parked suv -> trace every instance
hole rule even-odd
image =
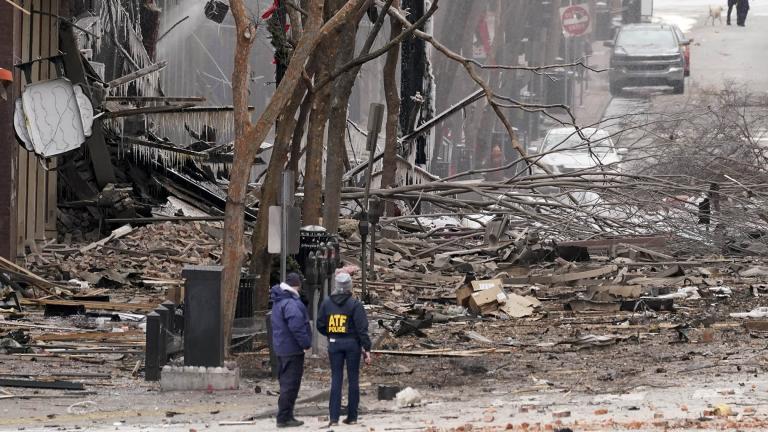
[[[675,94],[683,94],[685,85],[684,77],[685,61],[683,48],[690,41],[681,41],[672,26],[661,24],[633,24],[620,28],[614,41],[606,41],[605,45],[612,48],[609,77],[611,94],[617,95],[626,86],[652,86],[667,85],[673,87]]]

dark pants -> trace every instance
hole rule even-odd
[[[331,390],[329,406],[330,416],[330,421],[337,422],[340,416],[343,380],[343,373],[345,362],[347,367],[348,387],[348,411],[347,418],[356,421],[358,417],[358,409],[360,396],[359,389],[359,374],[361,359],[361,348],[357,340],[353,338],[329,338],[328,350],[332,374],[331,381]]]
[[[737,25],[741,26],[745,26],[745,23],[750,6],[748,0],[739,0],[737,7],[736,5],[737,11]]]
[[[294,418],[294,406],[299,393],[304,367],[304,354],[289,356],[279,356],[279,373],[278,377],[280,386],[280,393],[278,401],[278,407],[277,422],[282,423],[286,422]]]
[[[728,0],[727,20],[727,24],[730,25],[731,23],[731,17],[733,8],[736,6],[738,0]]]

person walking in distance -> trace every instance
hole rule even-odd
[[[270,292],[273,305],[271,319],[273,349],[278,358],[279,366],[278,378],[280,387],[280,393],[278,401],[277,428],[302,426],[304,422],[297,420],[294,416],[294,408],[301,384],[304,368],[304,353],[311,348],[311,330],[309,316],[306,307],[300,298],[301,278],[298,273],[289,273],[284,282],[272,287]]]
[[[750,8],[749,0],[737,0],[737,6],[736,4],[737,14],[737,25],[743,27],[745,26],[746,19]]]
[[[728,0],[728,4],[727,15],[726,23],[727,25],[731,25],[731,20],[732,12],[734,8],[737,4],[739,0]]]
[[[323,301],[319,311],[316,325],[319,333],[328,337],[328,353],[332,372],[329,410],[330,426],[337,425],[340,418],[344,367],[346,363],[348,386],[348,408],[347,417],[342,423],[349,424],[356,424],[358,419],[358,409],[360,396],[359,385],[359,371],[362,357],[368,365],[371,361],[371,342],[368,332],[368,319],[362,303],[352,297],[352,279],[348,273],[337,273],[335,280],[335,288],[331,296]]]

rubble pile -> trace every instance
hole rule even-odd
[[[221,222],[197,222],[177,223],[165,222],[133,228],[129,225],[118,228],[107,238],[93,243],[77,245],[49,244],[37,253],[30,254],[27,258],[33,272],[49,280],[58,282],[77,281],[96,288],[115,288],[164,286],[170,284],[180,284],[182,266],[187,265],[204,265],[218,262],[221,252]]]

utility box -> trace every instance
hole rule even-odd
[[[224,347],[223,326],[221,310],[221,282],[223,267],[219,266],[185,266],[181,274],[185,279],[184,312],[184,365],[189,366],[220,367],[224,365]]]

